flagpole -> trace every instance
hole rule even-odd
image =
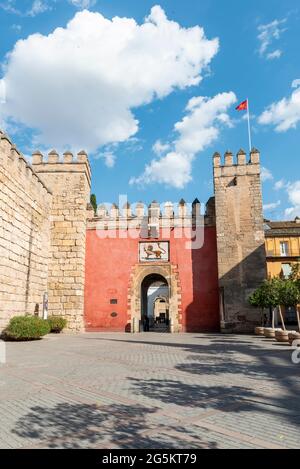
[[[252,148],[252,142],[251,135],[250,118],[250,113],[249,104],[249,100],[247,97],[247,112],[248,128],[249,144],[249,149],[251,154]]]

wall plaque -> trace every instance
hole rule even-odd
[[[159,242],[139,242],[139,262],[151,262],[160,261],[169,262],[169,242],[165,241]]]

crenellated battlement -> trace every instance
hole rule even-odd
[[[173,203],[168,201],[160,204],[154,200],[150,205],[140,202],[131,204],[127,202],[119,207],[116,203],[110,204],[106,204],[102,203],[98,205],[96,214],[91,206],[88,209],[88,228],[92,229],[102,227],[105,229],[114,228],[134,227],[139,228],[144,224],[152,226],[156,226],[161,228],[170,226],[173,227],[186,227],[193,226],[197,220],[197,224],[201,218],[203,224],[214,225],[214,219],[211,212],[211,205],[204,215],[201,215],[201,204],[197,198],[192,204],[187,203],[182,199],[177,203]]]
[[[194,213],[200,213],[201,205],[199,201],[196,206],[193,204],[182,203],[182,199],[179,203],[166,202],[161,204],[157,202],[153,202],[149,205],[140,202],[131,204],[127,202],[120,208],[116,203],[110,204],[100,203],[97,208],[96,218],[108,218],[112,219],[121,218],[141,218],[146,217],[173,218],[179,218],[190,217],[193,212],[193,208],[195,206]]]
[[[253,148],[247,161],[247,153],[242,149],[240,149],[235,158],[231,151],[226,151],[224,155],[223,162],[220,153],[216,152],[213,156],[213,161],[214,177],[221,177],[225,176],[230,177],[234,176],[256,174],[260,174],[260,153],[257,149]]]
[[[36,194],[42,195],[42,197],[51,197],[51,192],[46,185],[38,176],[31,165],[28,162],[24,156],[12,142],[7,134],[0,130],[0,161],[4,168],[10,168],[9,174],[16,174],[21,186],[23,184],[25,188],[28,184],[32,185],[31,190],[35,191]]]
[[[32,154],[32,160],[34,165],[42,164],[46,163],[50,164],[63,163],[67,164],[74,163],[89,163],[88,156],[86,152],[82,150],[75,156],[71,151],[67,151],[63,153],[62,158],[57,151],[53,150],[49,152],[45,159],[44,155],[38,150]]]
[[[90,185],[91,179],[91,170],[87,153],[83,150],[79,152],[76,156],[70,151],[66,151],[63,155],[59,155],[59,153],[55,150],[50,151],[47,156],[44,156],[43,153],[38,150],[32,154],[32,163],[34,168],[38,173],[61,172],[84,172],[86,175]]]

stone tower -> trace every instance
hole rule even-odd
[[[68,321],[68,329],[80,332],[84,327],[84,285],[86,229],[87,209],[90,193],[91,172],[87,154],[82,151],[77,156],[76,160],[70,152],[64,153],[62,162],[55,150],[49,153],[47,162],[43,159],[43,155],[39,152],[34,153],[32,165],[34,170],[52,192],[52,204],[50,214],[50,223],[51,231],[48,278],[49,313],[65,316]]]
[[[246,154],[243,150],[239,150],[236,163],[231,152],[225,153],[225,161],[222,165],[220,153],[215,153],[213,159],[217,241],[220,297],[221,331],[226,332],[242,332],[253,331],[253,326],[259,320],[257,311],[248,304],[248,295],[266,278],[265,263],[265,253],[263,221],[261,183],[260,178],[260,153],[253,148],[250,155],[250,161],[246,162]]]

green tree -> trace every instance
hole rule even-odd
[[[291,273],[289,277],[289,279],[295,281],[299,281],[300,283],[300,263],[298,262],[291,266]]]
[[[261,308],[262,314],[262,325],[263,323],[263,312],[265,308],[272,309],[272,327],[275,328],[275,309],[279,304],[279,289],[280,279],[275,278],[269,279],[264,281],[261,286],[257,288],[249,298],[248,301],[252,306]]]
[[[94,211],[96,215],[97,209],[97,201],[96,196],[95,194],[91,194],[90,198],[90,202],[94,210]]]
[[[279,295],[280,305],[287,307],[291,307],[291,306],[296,308],[298,325],[299,330],[300,332],[300,320],[299,316],[298,305],[300,302],[300,281],[298,277],[294,280],[290,279],[285,279],[280,282],[279,291]],[[279,306],[280,312],[281,314],[281,306]]]
[[[265,303],[264,298],[262,286],[255,290],[254,293],[248,298],[249,302],[253,307],[260,308],[261,312],[261,324],[263,327],[264,323],[264,310],[268,305]]]

